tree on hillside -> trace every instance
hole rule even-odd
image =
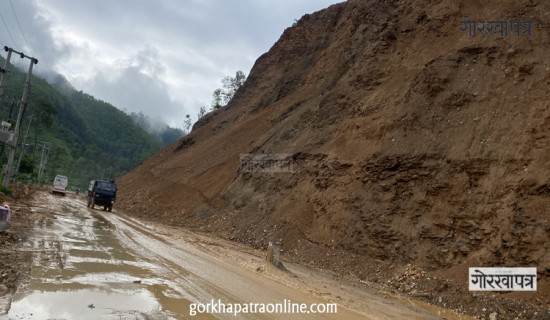
[[[132,112],[128,114],[134,121],[138,125],[145,130],[149,132],[150,128],[151,118],[140,111],[139,113]]]
[[[33,166],[33,160],[31,155],[29,154],[25,154],[22,156],[22,160],[20,166],[19,172],[22,173],[32,174]]]
[[[222,79],[222,83],[223,89],[219,88],[213,92],[213,100],[211,104],[210,110],[218,109],[227,104],[233,97],[238,90],[244,83],[246,79],[246,74],[240,70],[236,72],[235,77],[226,76]]]
[[[168,145],[182,137],[186,133],[179,128],[173,128],[169,126],[165,123],[159,120],[154,119],[140,111],[139,113],[132,112],[127,114],[132,118],[135,123],[149,133],[153,137],[163,144],[164,146]]]
[[[21,143],[26,134],[31,116],[30,129],[27,144],[32,145],[36,137],[35,147],[26,146],[25,150],[29,155],[23,153],[19,170],[26,172],[18,176],[25,182],[31,178],[32,157],[35,153],[34,175],[37,171],[43,145],[50,146],[48,153],[44,153],[49,160],[43,175],[43,181],[52,182],[56,174],[63,174],[69,177],[69,185],[86,188],[90,180],[99,178],[106,168],[113,177],[121,176],[129,170],[161,149],[163,145],[136,124],[127,114],[111,105],[81,91],[72,90],[68,84],[63,89],[50,85],[46,80],[32,75],[32,89],[29,93],[27,106],[20,133]],[[3,87],[3,95],[7,97],[18,97],[23,90],[27,74],[16,68],[10,68],[10,73]],[[0,119],[6,121],[11,107],[11,100],[2,98],[0,102]],[[17,100],[15,100],[12,121],[17,117]],[[0,55],[0,66],[6,61]],[[89,146],[96,145],[90,152]]]
[[[58,113],[55,107],[52,102],[43,98],[38,98],[34,103],[30,105],[30,111],[35,117],[37,125],[41,126],[43,128],[49,128],[53,123],[54,117],[58,115]]]
[[[222,93],[223,101],[225,105],[232,99],[234,95],[237,91],[244,83],[246,79],[246,75],[242,71],[238,70],[235,75],[235,77],[226,77],[222,79],[223,89]]]
[[[215,110],[221,108],[222,106],[222,90],[218,88],[213,93],[213,98],[211,106],[211,110]]]
[[[38,98],[35,102],[30,105],[29,110],[31,112],[33,119],[32,124],[34,131],[34,145],[32,159],[31,173],[33,172],[34,168],[37,147],[38,137],[38,131],[43,129],[47,129],[52,126],[54,117],[58,115],[58,112],[54,105],[50,101],[43,98]]]
[[[198,119],[201,119],[206,113],[206,108],[203,106],[201,106],[198,115],[197,113]]]
[[[161,138],[163,145],[168,145],[176,141],[184,135],[184,133],[181,129],[169,127],[168,127],[163,131],[161,133]]]
[[[186,118],[184,121],[184,129],[187,135],[188,132],[189,134],[192,125],[192,121],[191,118],[189,114],[188,115],[187,113]]]

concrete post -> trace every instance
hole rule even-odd
[[[29,68],[27,75],[22,99],[20,103],[20,106],[17,121],[15,126],[13,139],[6,169],[3,179],[2,185],[7,188],[10,180],[15,156],[15,151],[19,134],[19,129],[22,118],[26,104],[26,101],[30,85],[32,74],[33,65],[39,61],[34,58],[26,56],[22,53],[18,53],[23,57],[21,58],[26,57],[30,59],[30,63]],[[10,51],[19,52],[10,49]]]

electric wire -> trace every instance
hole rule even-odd
[[[29,44],[28,43],[26,38],[23,32],[17,16],[12,3],[12,0],[9,0],[12,10],[13,13],[20,32],[25,43],[31,54],[31,56],[33,56],[35,55],[31,52],[33,51]]]
[[[17,24],[22,37],[28,49],[31,56],[34,57],[33,49],[31,47],[28,42],[19,22],[19,20],[14,8],[12,1],[13,0],[9,0],[11,8]],[[38,65],[35,65],[35,72],[38,72]]]
[[[6,23],[1,13],[0,12],[0,17],[7,32],[12,41],[13,45],[17,44],[16,43],[11,33],[8,28]]]

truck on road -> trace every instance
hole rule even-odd
[[[57,175],[54,180],[52,190],[53,193],[59,193],[63,195],[65,195],[68,183],[68,179],[66,176],[58,175]]]
[[[114,181],[96,180],[92,180],[89,185],[88,192],[88,200],[87,205],[93,209],[96,205],[99,206],[103,206],[104,210],[111,212],[116,198],[117,187]]]

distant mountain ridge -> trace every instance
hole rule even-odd
[[[74,88],[62,75],[49,80],[52,84],[37,76],[32,77],[27,109],[23,120],[19,142],[23,141],[29,122],[30,116],[41,111],[36,101],[43,99],[52,103],[57,114],[52,115],[52,125],[48,127],[34,120],[31,124],[24,161],[31,162],[34,156],[34,163],[23,167],[32,166],[33,172],[21,172],[18,176],[26,182],[36,175],[42,155],[41,147],[51,143],[45,174],[45,182],[51,181],[56,174],[62,174],[69,177],[69,186],[84,188],[91,179],[118,177],[162,148],[162,143],[139,126],[129,115],[110,104]],[[10,67],[3,94],[0,98],[0,119],[7,121],[12,99],[17,101],[21,98],[26,74],[12,65]],[[12,122],[17,116],[17,107],[12,113]],[[5,59],[0,56],[0,63],[3,67]],[[7,164],[5,151],[3,165]]]
[[[159,120],[154,119],[142,112],[133,112],[123,111],[126,113],[132,118],[132,120],[157,140],[163,145],[166,146],[176,141],[187,133],[178,128],[174,128]],[[48,77],[47,82],[49,83],[60,92],[72,98],[78,90],[74,88],[70,82],[62,75],[56,73],[56,75]],[[104,102],[94,97],[93,99],[102,102]]]

